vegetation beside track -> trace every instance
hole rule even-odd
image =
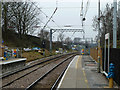
[[[25,62],[29,62],[34,60],[41,59],[41,58],[51,56],[49,55],[55,55],[55,51],[52,52],[52,54],[49,54],[51,53],[47,50],[45,50],[45,55],[43,55],[39,52],[35,51],[23,52],[22,57],[27,58],[27,61]]]
[[[57,55],[57,52],[56,54],[54,49],[52,52],[52,54],[47,50],[45,50],[45,55],[42,55],[40,52],[34,51],[25,52],[25,50],[22,54],[22,57],[27,58],[27,61],[25,62],[29,62],[32,61],[46,57],[54,55]],[[69,51],[66,53],[72,52],[74,52],[70,50],[71,51]],[[59,54],[59,53],[58,52],[58,54]]]

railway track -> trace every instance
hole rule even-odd
[[[39,60],[35,60],[38,62],[33,61],[35,62],[31,65],[29,65],[25,67],[23,67],[19,69],[15,70],[12,72],[4,75],[4,73],[1,78],[0,76],[0,79],[3,78],[7,77],[21,71],[34,67],[46,62],[51,61],[49,60],[54,60],[55,58],[59,58],[64,56],[67,55],[73,54],[74,53],[69,53],[67,54],[59,55],[55,57],[48,57],[47,59],[45,58]]]
[[[73,56],[70,56],[62,61],[56,65],[51,69],[44,74],[34,82],[28,86],[25,90],[28,90],[33,89],[37,87],[38,88],[42,88],[40,87],[35,86],[36,85],[38,84],[39,85],[37,86],[41,86],[39,84],[38,83],[45,78],[50,74],[52,73],[50,72],[52,72],[57,68],[68,60],[70,60],[70,58],[71,58],[75,55],[71,55]],[[57,83],[55,84],[54,85],[52,88],[55,88],[56,85],[57,84],[59,80],[58,80],[54,83]],[[65,68],[63,72],[64,72],[66,68]],[[42,87],[43,88],[47,87],[45,86],[46,87]],[[47,88],[49,88],[48,86]],[[61,74],[61,76],[62,76],[62,75]],[[47,81],[46,80],[46,82],[47,82]]]
[[[45,70],[45,72],[43,72],[42,68],[45,68],[46,66],[49,67],[51,63],[51,67],[52,65],[52,63],[56,63],[61,61],[63,57],[64,58],[68,59],[65,57],[68,57],[68,55],[66,56],[64,56],[56,58],[55,60],[55,57],[53,61],[53,59],[51,60],[52,59],[42,62],[38,63],[40,64],[34,65],[33,64],[34,68],[33,66],[31,70],[31,68],[20,71],[16,73],[3,78],[3,83],[2,88],[26,88],[26,86],[27,86],[28,89],[28,86],[26,85],[24,86],[25,85],[21,86],[17,85],[19,86],[15,85],[18,83],[16,82],[22,81],[24,83],[25,82],[24,79],[27,79],[30,75],[30,77],[33,76],[35,76],[33,75],[38,73],[35,72],[39,71],[40,73],[40,69],[43,73],[49,72]],[[41,76],[42,78],[42,73],[40,76],[38,75],[40,77]],[[30,79],[28,81],[31,79],[33,78],[28,78]]]

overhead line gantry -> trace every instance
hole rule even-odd
[[[50,29],[50,52],[52,52],[52,34],[55,32],[83,32],[84,34],[84,30],[82,29]],[[54,31],[54,32],[53,33],[53,31]]]

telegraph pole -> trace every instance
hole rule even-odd
[[[113,48],[117,48],[117,0],[114,0],[113,3]]]
[[[98,73],[100,73],[100,0],[98,2]]]

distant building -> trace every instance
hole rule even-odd
[[[79,44],[81,42],[81,38],[74,38],[74,41],[73,42],[77,44]]]

